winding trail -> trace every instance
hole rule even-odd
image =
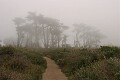
[[[57,64],[52,60],[50,58],[44,57],[46,59],[47,63],[47,68],[44,74],[43,75],[43,80],[67,80],[67,77],[63,74],[58,66],[59,65],[55,65]]]

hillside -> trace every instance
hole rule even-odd
[[[75,49],[77,48],[61,49],[53,49],[49,51],[49,54],[47,51],[46,55],[55,61],[66,75],[68,78],[68,80],[120,80],[120,48],[116,47],[102,46],[101,48],[93,49],[81,49],[79,48]]]
[[[45,70],[46,66],[46,62],[45,60],[40,53],[35,51],[36,50],[21,48],[16,48],[9,46],[5,47],[0,47],[0,80],[42,80],[42,75]]]
[[[63,48],[39,49],[18,48],[16,48],[9,46],[5,46],[7,47],[0,47],[0,80],[42,80],[62,80],[68,78],[68,80],[120,80],[120,48],[116,47],[105,46],[101,46],[101,48],[90,49],[80,48]]]

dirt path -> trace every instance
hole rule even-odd
[[[49,58],[45,57],[44,58],[46,59],[47,63],[47,68],[44,74],[43,75],[43,80],[67,80],[67,78],[61,71],[58,66],[59,65],[56,65],[54,61]]]

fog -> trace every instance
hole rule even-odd
[[[118,0],[0,0],[0,39],[4,40],[5,38],[10,37],[16,37],[16,27],[13,22],[12,20],[16,17],[25,17],[29,11],[40,13],[46,16],[47,16],[58,19],[59,20],[71,28],[72,28],[74,23],[81,24],[79,23],[84,23],[88,25],[92,26],[99,30],[100,30],[101,33],[106,36],[102,41],[102,44],[111,45],[116,45],[120,46],[120,7],[120,1]],[[69,35],[71,35],[69,38],[70,39],[72,38],[72,33],[71,29],[66,32]],[[71,40],[69,40],[69,43],[73,41]]]

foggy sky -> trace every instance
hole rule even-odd
[[[40,13],[46,16],[47,16],[59,19],[62,22],[72,28],[72,24],[77,23],[84,23],[88,25],[93,26],[98,29],[106,36],[107,36],[104,40],[103,38],[103,43],[108,44],[120,45],[120,7],[120,1],[118,0],[0,0],[0,39],[3,39],[8,37],[12,37],[16,36],[15,26],[12,20],[13,19],[16,17],[24,17],[26,16],[28,11],[30,11]],[[72,35],[70,32],[69,35]]]

